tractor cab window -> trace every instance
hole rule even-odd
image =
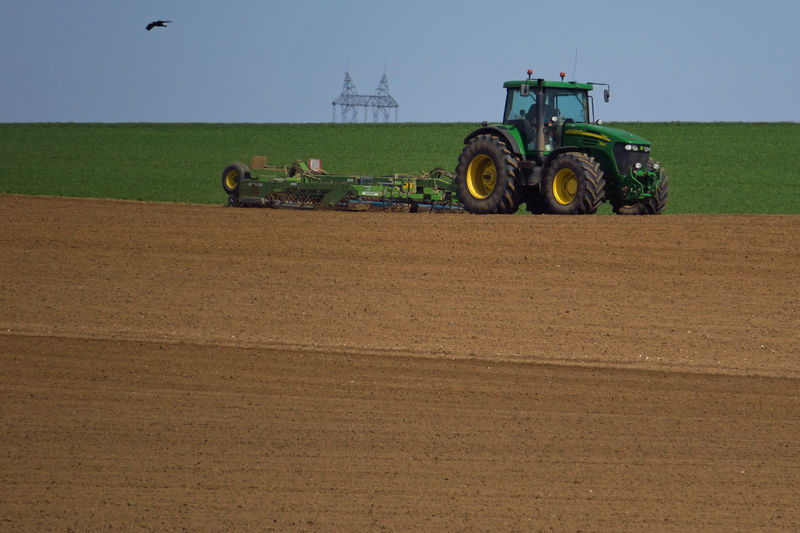
[[[519,89],[513,89],[508,92],[506,104],[505,117],[504,121],[526,119],[530,113],[530,120],[533,121],[535,117],[536,94],[532,89],[527,96],[522,96]]]
[[[588,101],[586,91],[567,90],[555,88],[548,88],[544,90],[546,103],[545,116],[548,121],[553,117],[558,117],[560,123],[568,122],[583,123],[588,123]]]
[[[555,116],[562,122],[569,121],[579,123],[589,123],[588,100],[586,91],[555,88],[544,88],[544,114],[545,120],[549,121]],[[532,89],[527,96],[522,96],[519,89],[510,89],[507,96],[504,122],[508,123],[512,121],[525,120],[531,125],[535,125],[536,113],[536,92]]]
[[[506,107],[504,117],[504,123],[515,126],[522,136],[525,143],[529,150],[534,149],[535,139],[534,125],[536,120],[536,94],[534,90],[530,90],[528,94],[523,96],[519,89],[509,89],[506,101]]]

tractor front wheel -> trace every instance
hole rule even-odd
[[[473,138],[465,147],[458,161],[456,172],[456,181],[458,198],[468,212],[479,214],[500,214],[511,213],[519,207],[517,178],[518,170],[517,160],[508,147],[499,137],[489,134],[481,134]]]
[[[240,182],[244,179],[250,179],[250,170],[244,163],[236,162],[227,166],[224,170],[222,176],[222,184],[226,193],[233,196],[238,194]]]
[[[598,162],[592,157],[579,152],[568,152],[557,156],[549,166],[541,185],[543,202],[548,212],[555,214],[593,214],[604,200],[605,190],[605,180],[603,172]]]

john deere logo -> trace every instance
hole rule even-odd
[[[610,143],[610,139],[607,136],[591,132],[584,131],[575,129],[565,130],[565,134],[578,135],[596,138]]]

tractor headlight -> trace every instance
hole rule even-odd
[[[633,144],[627,144],[623,147],[626,151],[630,151],[637,152],[637,151],[650,152],[650,146],[646,145],[641,146]]]
[[[640,162],[636,162],[635,164],[634,162],[634,169],[637,170],[641,170],[642,168],[642,164]]]
[[[653,169],[656,171],[660,170],[661,167],[659,163],[658,164],[657,162],[653,164]]]

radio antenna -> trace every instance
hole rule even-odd
[[[578,54],[578,48],[576,47],[573,67],[572,78],[573,81],[577,81],[575,75],[577,66]]]

